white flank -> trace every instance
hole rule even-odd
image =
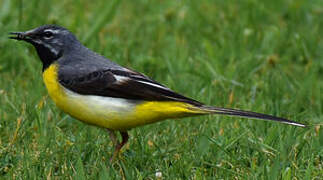
[[[96,114],[94,115],[109,118],[108,115],[121,115],[133,112],[135,106],[138,102],[139,101],[131,100],[127,100],[122,98],[106,97],[99,96],[93,95],[82,95],[71,91],[65,88],[64,89],[65,93],[67,94],[68,100],[67,102],[76,108],[79,108],[79,110],[85,113],[92,114]]]

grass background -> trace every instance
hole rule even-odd
[[[156,172],[162,172],[162,179],[203,179],[209,177],[228,179],[323,179],[323,140],[322,125],[304,129],[274,123],[219,116],[207,116],[166,121],[130,130],[130,139],[118,161],[111,165],[108,160],[114,150],[106,130],[82,124],[58,110],[48,96],[41,77],[41,64],[32,46],[25,43],[12,41],[7,38],[7,33],[11,31],[25,31],[40,25],[54,23],[67,27],[88,47],[122,65],[138,70],[159,81],[176,91],[211,105],[251,110],[285,117],[308,124],[322,123],[323,113],[323,39],[323,2],[319,0],[268,0],[258,1],[254,0],[228,1],[213,0],[189,1],[160,0],[116,1],[63,1],[59,3],[55,1],[21,0],[0,0],[0,179],[105,179],[109,178],[126,179],[156,179]]]

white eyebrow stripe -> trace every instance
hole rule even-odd
[[[61,31],[59,30],[46,29],[46,30],[43,31],[46,32],[52,32],[53,34],[57,34]]]

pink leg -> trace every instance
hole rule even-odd
[[[125,131],[126,132],[121,132],[120,130],[120,132],[122,139],[121,143],[119,143],[115,134],[113,130],[107,129],[110,135],[110,139],[111,139],[115,147],[115,149],[112,157],[110,158],[110,162],[113,162],[116,157],[119,153],[121,149],[127,142],[129,138],[129,136],[127,132]]]

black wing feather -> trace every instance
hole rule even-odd
[[[150,79],[142,74],[136,72],[128,69],[122,70],[107,69],[103,70],[97,70],[93,72],[87,73],[72,73],[76,75],[71,75],[71,68],[68,72],[60,70],[59,77],[59,81],[61,85],[70,90],[79,94],[88,95],[93,95],[109,97],[114,97],[135,100],[160,101],[176,101],[185,102],[199,106],[203,104],[199,102],[181,95]],[[116,76],[128,78],[124,81],[117,81]]]

